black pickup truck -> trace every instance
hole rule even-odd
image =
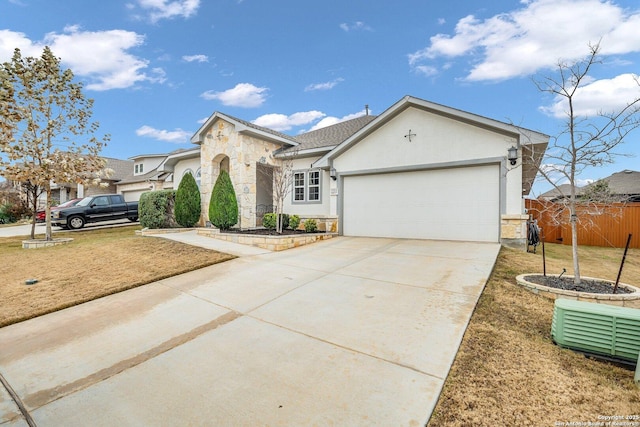
[[[125,202],[123,196],[119,194],[106,194],[86,197],[72,207],[59,210],[52,213],[52,225],[56,225],[65,228],[76,229],[80,229],[87,223],[91,223],[123,219],[128,219],[131,221],[137,221],[138,217],[138,202]]]

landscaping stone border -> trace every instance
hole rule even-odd
[[[313,243],[317,241],[330,239],[338,234],[336,233],[308,233],[302,234],[274,236],[266,235],[257,235],[230,233],[222,233],[217,229],[198,229],[197,234],[229,242],[255,246],[264,249],[275,251],[280,251],[289,249]]]
[[[50,240],[41,240],[37,239],[31,240],[22,240],[22,249],[35,249],[60,245],[69,243],[75,239],[72,238],[57,238]]]
[[[523,279],[527,276],[542,275],[529,273],[520,275],[516,277],[517,283],[529,291],[547,298],[554,300],[560,298],[611,305],[634,308],[640,308],[640,288],[635,287],[624,283],[619,283],[618,287],[623,287],[632,291],[632,293],[622,294],[600,294],[572,291],[559,289],[533,283]],[[615,282],[587,277],[582,277],[585,279],[592,279],[611,283],[615,285]],[[563,276],[567,278],[572,276]]]

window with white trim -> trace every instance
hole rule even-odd
[[[198,189],[202,188],[201,187],[201,170],[202,169],[198,168],[195,175],[195,179]]]
[[[321,175],[320,170],[307,170],[303,171],[294,171],[293,176],[293,203],[317,203],[321,202]]]
[[[320,201],[320,171],[309,171],[308,176],[308,188],[307,195],[308,201]]]
[[[305,201],[305,172],[295,172],[293,176],[294,182],[294,201],[301,202]]]

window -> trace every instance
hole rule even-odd
[[[109,206],[109,200],[108,196],[99,196],[101,197],[97,197],[94,199],[92,204],[98,206]]]
[[[320,171],[309,171],[308,198],[309,201],[320,201]]]
[[[198,188],[199,190],[201,187],[201,169],[199,168],[196,172],[195,176],[195,180]]]
[[[139,172],[142,173],[143,173],[143,164],[140,164],[139,167]]]
[[[311,170],[307,171],[298,171],[293,173],[293,201],[301,203],[303,202],[316,203],[321,201],[321,176],[319,170]]]
[[[134,173],[137,174],[139,173],[139,165],[137,164],[135,164],[134,169]]]
[[[294,201],[304,201],[305,199],[305,172],[295,172],[294,175]]]

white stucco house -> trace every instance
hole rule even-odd
[[[284,212],[318,220],[321,229],[338,232],[342,235],[498,242],[508,245],[524,245],[526,236],[523,196],[529,193],[542,155],[549,141],[547,135],[407,95],[378,116],[365,116],[296,136],[286,135],[219,112],[214,113],[190,139],[198,148],[175,153],[172,160],[164,159],[154,169],[166,188],[176,188],[184,173],[193,173],[202,189],[202,224],[206,222],[211,191],[220,170],[228,170],[236,192],[239,205],[239,228],[251,228],[259,225],[261,215],[273,206],[273,171],[291,156],[293,164],[291,191],[285,202]],[[143,167],[138,174],[145,174],[151,166],[149,158],[141,156],[132,160]]]

